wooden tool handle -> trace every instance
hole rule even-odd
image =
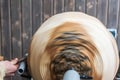
[[[0,61],[1,61],[5,58],[3,56],[0,56]]]

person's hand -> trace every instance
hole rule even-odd
[[[2,64],[5,68],[5,72],[6,76],[13,76],[18,67],[18,64],[15,64],[18,62],[18,58],[16,58],[10,61],[6,60],[5,61],[1,61],[0,64]]]

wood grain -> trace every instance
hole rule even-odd
[[[29,46],[32,35],[32,10],[31,12],[32,5],[31,0],[22,0],[22,45],[23,43],[22,48],[22,52],[23,56],[27,53],[28,53]]]
[[[32,9],[31,7],[32,15],[32,34],[36,33],[35,32],[41,24],[42,22],[42,13],[43,15],[42,8],[43,6],[42,1],[44,0],[31,0],[32,2]]]
[[[43,22],[47,20],[52,14],[53,13],[51,9],[52,7],[51,3],[52,5],[52,0],[44,0],[43,3],[42,9],[43,13],[42,15],[43,21]],[[46,7],[46,5],[47,5],[47,6]]]
[[[47,20],[50,17],[58,13],[69,11],[74,11],[83,12],[92,16],[94,16],[98,18],[107,28],[113,28],[117,29],[118,34],[117,41],[118,47],[120,52],[120,0],[0,0],[0,55],[4,55],[2,56],[6,57],[4,58],[9,60],[16,57],[20,58],[20,57],[24,56],[25,53],[29,51],[28,50],[32,36],[37,30],[43,22]],[[18,80],[21,78],[14,78],[12,80]],[[119,70],[118,75],[120,72]],[[19,76],[17,75],[16,75],[17,77]],[[11,80],[11,77],[10,79]]]
[[[68,11],[75,11],[75,0],[64,0],[64,4],[65,8],[64,6],[65,12]]]
[[[107,25],[107,20],[108,8],[108,1],[110,0],[98,0],[98,4],[97,13],[97,18],[105,25]]]
[[[1,35],[2,29],[1,27],[0,28],[0,56],[1,54],[1,47],[2,49],[1,45],[2,33]],[[2,3],[2,0],[0,0],[0,26],[1,26],[1,13],[2,11],[1,9],[2,5],[1,7]]]
[[[86,11],[86,0],[75,0],[75,11],[79,11],[84,12]]]
[[[86,13],[92,16],[96,17],[97,11],[97,0],[87,0],[86,3]]]
[[[54,14],[55,14],[59,13],[64,12],[64,0],[54,0]]]
[[[12,46],[11,45],[12,49],[11,48],[12,52],[12,55],[11,53],[13,59],[14,58],[16,57],[21,58],[22,56],[22,38],[21,34],[22,36],[21,31],[22,31],[21,26],[22,25],[21,20],[22,15],[21,8],[21,0],[11,0],[10,4],[11,6],[11,40],[12,44],[11,42]],[[21,80],[23,79],[19,76],[17,75],[13,77],[12,80]]]
[[[118,26],[118,19],[120,15],[119,14],[119,0],[109,0],[109,5],[108,14],[108,18],[107,27],[109,28],[113,28],[113,26],[116,30]]]

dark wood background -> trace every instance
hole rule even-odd
[[[51,16],[58,13],[69,11],[80,11],[96,17],[104,23],[104,26],[105,24],[107,28],[113,28],[117,29],[118,36],[116,40],[120,51],[120,0],[0,0],[0,55],[3,55],[5,58],[6,59],[10,60],[16,57],[20,58],[25,55],[24,54],[28,52],[29,44],[32,37],[32,36],[42,23]],[[16,76],[11,78],[7,78],[4,80],[26,80],[28,79],[22,78],[17,74],[16,75]]]

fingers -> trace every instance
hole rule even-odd
[[[8,76],[6,77],[13,76],[15,75],[15,73],[10,73],[5,75]]]
[[[11,60],[11,64],[15,64],[14,65],[18,62],[18,58],[14,58],[16,59]]]

